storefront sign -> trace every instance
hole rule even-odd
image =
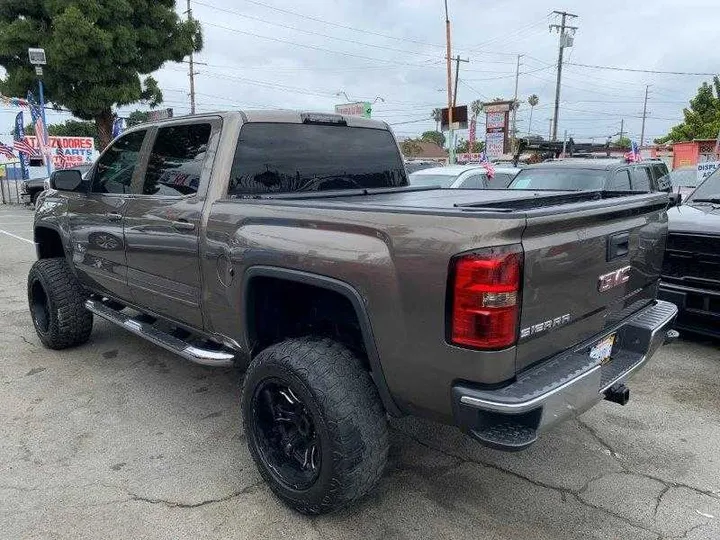
[[[505,140],[505,132],[488,132],[486,135],[486,146],[485,148],[488,158],[496,158],[501,156],[504,154]]]
[[[713,173],[720,166],[720,162],[716,161],[708,161],[708,162],[697,163],[697,178],[699,182],[703,181]]]
[[[54,168],[68,168],[93,162],[95,147],[94,138],[90,137],[69,137],[49,136],[49,144]],[[26,139],[34,148],[38,149],[38,142],[36,136],[27,136]]]

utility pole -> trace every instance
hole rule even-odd
[[[645,94],[643,111],[642,120],[641,134],[640,139],[640,147],[642,147],[644,143],[645,125],[646,118],[647,114],[647,105],[648,97],[649,85],[646,85],[646,89]]]
[[[445,13],[446,17],[446,58],[447,80],[448,110],[448,116],[449,142],[448,151],[449,163],[453,165],[455,161],[454,157],[453,134],[452,124],[453,122],[452,113],[453,94],[452,89],[452,68],[451,63],[452,59],[451,52],[451,29],[449,17],[447,0],[444,0]]]
[[[195,83],[194,78],[195,74],[194,69],[194,37],[193,39],[192,48],[189,57],[189,73],[190,95],[190,114],[193,115],[195,114]],[[187,12],[188,20],[191,21],[192,19],[191,0],[187,0]]]
[[[456,106],[458,90],[458,82],[459,76],[460,62],[468,63],[470,59],[461,59],[459,54],[455,57],[456,65],[455,77],[454,86],[454,90],[452,104],[453,109]]]
[[[568,17],[575,18],[579,16],[563,11],[553,11],[553,13],[561,16],[561,25],[553,24],[549,25],[551,30],[556,29],[559,33],[559,46],[556,85],[553,124],[551,136],[551,140],[557,140],[557,131],[559,108],[561,80],[563,59],[564,48],[572,46],[572,38],[566,32],[567,29],[574,33],[577,28],[576,26],[567,26],[566,21]]]
[[[516,138],[516,117],[518,105],[517,99],[518,97],[518,93],[520,62],[522,55],[517,55],[514,96],[513,100],[512,119],[511,134],[512,132],[511,143],[511,148],[514,150]]]
[[[624,133],[624,119],[621,119],[621,123],[619,137],[620,141],[622,142],[623,137]]]
[[[548,140],[551,140],[552,138],[553,119],[554,118],[549,118],[549,125]]]

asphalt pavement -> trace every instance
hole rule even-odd
[[[246,447],[239,413],[239,372],[195,366],[98,318],[89,344],[61,352],[44,349],[35,334],[27,308],[26,275],[35,258],[32,240],[32,212],[26,208],[0,206],[0,426],[0,538],[75,539],[279,538],[328,539],[452,538],[513,539],[720,539],[720,345],[700,339],[685,339],[661,349],[650,364],[631,381],[632,398],[626,407],[605,402],[542,437],[538,443],[522,453],[507,454],[483,448],[453,429],[412,418],[391,421],[392,448],[389,464],[380,486],[356,506],[331,516],[308,518],[286,509],[260,480]]]

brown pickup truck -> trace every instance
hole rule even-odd
[[[247,111],[185,117],[134,127],[109,145],[87,176],[71,170],[53,173],[50,191],[37,207],[34,229],[38,258],[28,277],[29,306],[38,335],[46,346],[58,349],[88,342],[95,314],[190,360],[207,365],[238,367],[246,371],[241,399],[248,447],[263,476],[281,499],[303,513],[322,513],[352,502],[371,489],[383,472],[388,450],[386,415],[417,415],[457,426],[480,443],[505,450],[524,449],[550,426],[605,399],[625,404],[630,394],[623,381],[656,352],[676,314],[675,305],[655,300],[667,231],[667,194],[654,193],[469,190],[410,186],[396,141],[386,123],[336,115],[288,112]]]

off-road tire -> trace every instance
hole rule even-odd
[[[42,343],[47,347],[53,349],[62,349],[86,343],[92,331],[93,315],[84,306],[85,296],[79,283],[64,258],[49,258],[39,260],[34,263],[28,275],[28,298],[31,316],[37,333]]]
[[[362,497],[372,489],[383,474],[388,452],[388,429],[386,415],[369,373],[349,349],[334,340],[307,337],[282,341],[260,352],[254,359],[247,370],[242,391],[242,408],[246,437],[250,452],[261,474],[274,493],[289,506],[299,512],[313,515],[334,511]],[[254,407],[257,402],[256,390],[268,379],[278,380],[288,384],[305,403],[312,416],[320,443],[321,462],[317,479],[306,489],[298,491],[283,483],[268,464],[259,446],[254,417]]]

